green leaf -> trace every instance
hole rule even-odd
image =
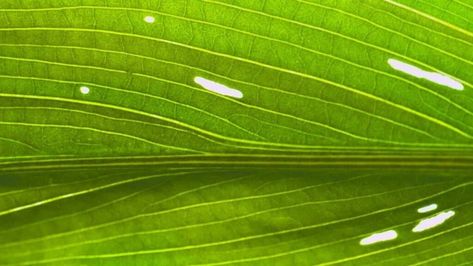
[[[351,0],[329,1],[303,0],[164,0],[158,1],[66,0],[60,1],[8,0],[0,2],[0,265],[223,265],[244,264],[249,265],[416,264],[465,265],[473,261],[472,197],[473,168],[473,3],[469,0]],[[385,241],[368,244],[372,238],[386,236]]]

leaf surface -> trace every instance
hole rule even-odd
[[[175,0],[150,1],[72,0],[58,1],[8,0],[0,2],[0,253],[0,265],[68,264],[77,265],[261,264],[274,265],[389,264],[402,265],[419,263],[448,265],[472,262],[471,195],[473,164],[473,3],[469,0],[408,1],[404,0],[353,0],[331,1],[301,0]],[[420,221],[444,212],[455,213],[440,226],[417,233],[411,231]],[[396,239],[365,246],[360,244],[361,239],[384,230],[396,230]],[[436,203],[439,208],[430,213],[418,213],[416,209]]]

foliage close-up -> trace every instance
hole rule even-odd
[[[0,265],[473,265],[473,0],[0,0]]]

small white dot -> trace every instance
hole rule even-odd
[[[89,87],[83,86],[81,87],[80,88],[80,92],[83,94],[88,94],[90,91]]]
[[[146,16],[144,19],[145,22],[150,23],[154,23],[155,22],[155,18],[152,16]]]

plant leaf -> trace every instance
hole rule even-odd
[[[0,2],[0,250],[0,264],[102,264],[177,265],[202,264],[291,264],[303,265],[360,264],[463,264],[473,260],[470,220],[470,195],[473,167],[473,3],[468,0],[439,1],[375,0],[318,1],[314,0],[214,0],[110,1],[80,0],[57,1],[9,0]],[[422,223],[443,223],[419,233],[411,230]],[[370,245],[363,244],[382,236],[385,229],[393,239]],[[433,203],[438,208],[431,213],[418,213],[416,209]]]
[[[84,265],[95,264],[106,265],[129,264],[149,265],[160,264],[194,265],[199,264],[230,265],[239,263],[254,264],[308,264],[327,265],[348,263],[364,265],[372,263],[405,264],[436,261],[440,266],[470,260],[472,242],[471,201],[472,185],[470,172],[406,171],[398,170],[388,173],[377,170],[311,169],[302,170],[236,169],[232,171],[215,168],[156,168],[151,166],[134,168],[83,168],[38,172],[33,176],[28,172],[14,174],[15,185],[21,183],[34,184],[27,188],[20,185],[2,194],[2,210],[0,217],[2,243],[0,248],[3,264],[27,265],[50,264]],[[418,213],[417,208],[436,203],[441,211],[454,211],[455,215],[443,224],[422,232],[411,232],[417,223],[435,213]],[[395,229],[399,237],[391,241],[364,246],[359,241],[374,233]]]

